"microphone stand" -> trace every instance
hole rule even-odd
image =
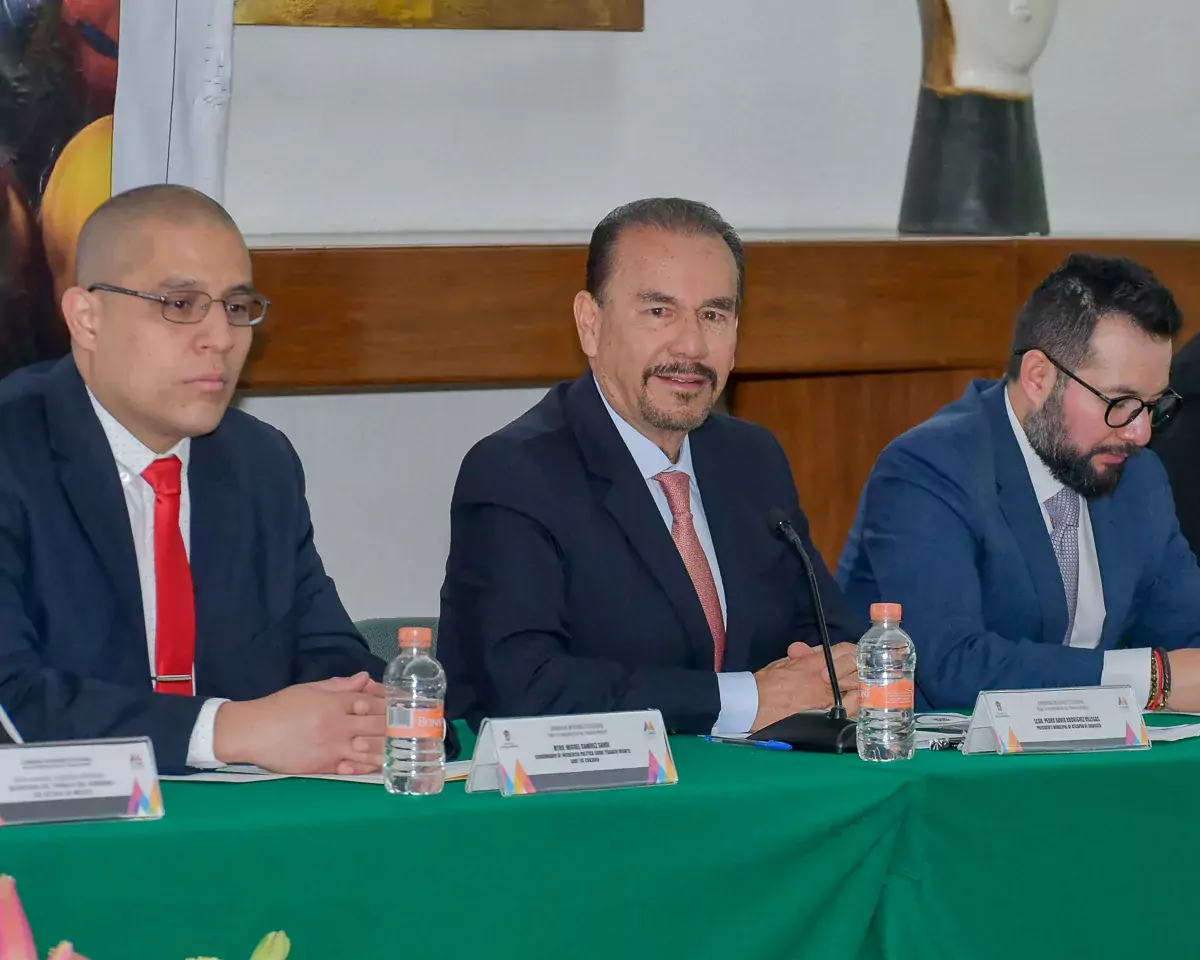
[[[798,555],[805,569],[818,624],[827,671],[833,693],[833,706],[827,713],[805,712],[793,714],[763,728],[750,736],[750,740],[777,740],[789,743],[796,750],[835,753],[856,752],[856,722],[847,718],[836,675],[826,621],[814,568],[802,541],[783,510],[773,509],[767,521],[772,532],[783,537]]]

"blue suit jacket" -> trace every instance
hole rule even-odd
[[[113,456],[72,358],[53,364],[24,369],[0,382],[0,701],[27,740],[150,735],[160,769],[172,773],[184,769],[190,733],[204,698],[216,696],[239,700],[261,697],[291,684],[368,670],[378,679],[384,664],[369,653],[344,610],[315,550],[299,460],[281,432],[232,409],[213,433],[193,440],[188,474],[191,504],[191,565],[195,596],[197,697],[152,692],[141,594],[129,517]]]
[[[659,708],[670,729],[694,733],[710,731],[721,709],[711,634],[693,584],[648,488],[602,402],[590,371],[577,381],[561,384],[518,420],[473,447],[462,464],[451,507],[451,544],[442,596],[439,650],[449,676],[449,712],[477,724],[482,716],[513,716]],[[692,458],[724,584],[727,612],[725,671],[753,671],[784,655],[791,641],[820,642],[800,560],[768,529],[767,514],[775,506],[790,513],[818,568],[832,641],[855,640],[861,633],[809,539],[786,457],[772,435],[762,428],[715,413],[690,436]]]
[[[926,705],[941,709],[972,707],[979,690],[1095,685],[1100,681],[1104,651],[1120,646],[1173,648],[1200,644],[1200,571],[1176,521],[1170,488],[1158,458],[1147,450],[1130,457],[1115,493],[1089,502],[1107,614],[1098,650],[1064,647],[1068,615],[1063,583],[1029,474],[1006,413],[1003,382],[975,381],[961,399],[891,443],[880,456],[863,491],[857,515],[836,574],[851,603],[863,606],[881,599],[903,604],[904,625],[917,647],[917,685]]]

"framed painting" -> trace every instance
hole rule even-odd
[[[641,31],[644,23],[644,0],[235,0],[234,17],[237,25],[262,25],[491,29]]]

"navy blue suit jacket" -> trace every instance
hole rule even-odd
[[[476,445],[463,461],[451,507],[451,544],[442,596],[439,650],[449,677],[449,712],[476,725],[482,716],[515,716],[659,708],[670,730],[696,733],[709,731],[721,710],[711,634],[695,589],[646,483],[605,408],[590,371],[577,381],[560,384],[523,417]],[[769,431],[716,413],[690,435],[691,455],[724,585],[727,610],[725,671],[753,671],[784,655],[790,641],[820,642],[800,560],[767,528],[768,510],[777,506],[791,515],[817,566],[833,641],[856,640],[861,633],[810,541],[786,457]]]
[[[925,705],[939,709],[972,707],[978,691],[1092,685],[1100,682],[1104,651],[1118,647],[1176,647],[1200,645],[1200,571],[1177,523],[1165,471],[1153,452],[1143,451],[1127,460],[1123,477],[1113,494],[1088,502],[1107,612],[1099,647],[1093,651],[1063,646],[1068,614],[1062,579],[1029,474],[1006,412],[1003,382],[975,381],[961,399],[891,443],[880,456],[863,491],[857,516],[836,574],[851,603],[863,605],[880,600],[902,603],[904,623],[917,648],[917,686]]]
[[[265,696],[288,685],[368,670],[378,679],[384,664],[369,653],[342,606],[315,550],[299,460],[283,434],[243,413],[231,409],[213,434],[193,439],[188,474],[191,505],[191,565],[195,596],[197,697],[152,692],[141,593],[129,517],[114,458],[72,358],[19,371],[0,382],[0,702],[27,741],[150,735],[161,771],[184,770],[190,733],[205,697],[243,700]]]

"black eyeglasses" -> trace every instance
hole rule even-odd
[[[1182,406],[1183,398],[1169,387],[1160,397],[1149,403],[1134,395],[1125,395],[1113,398],[1104,394],[1069,370],[1044,351],[1040,351],[1053,366],[1107,404],[1104,421],[1111,429],[1120,429],[1130,424],[1140,416],[1143,410],[1149,410],[1151,428],[1156,429],[1166,423]],[[1015,351],[1015,356],[1022,356],[1035,348]]]
[[[163,295],[129,289],[104,283],[95,283],[87,288],[88,292],[104,291],[160,303],[163,318],[176,324],[195,324],[203,321],[214,303],[222,303],[228,324],[246,327],[258,325],[264,318],[270,303],[265,297],[255,293],[237,293],[223,299],[214,298],[202,291],[193,290],[169,292]]]

